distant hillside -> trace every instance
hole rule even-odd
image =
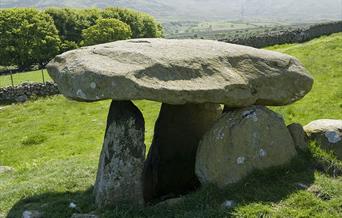
[[[215,20],[219,19],[240,20],[265,20],[295,22],[302,22],[324,20],[342,20],[342,0],[289,0],[285,1],[281,0],[194,0],[99,0],[95,1],[91,0],[61,0],[57,1],[53,0],[1,0],[0,3],[1,8],[14,7],[37,7],[41,8],[54,6],[57,7],[108,7],[113,6],[128,7],[147,12],[155,16],[164,22],[172,20]]]

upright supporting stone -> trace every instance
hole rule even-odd
[[[135,204],[143,204],[143,186],[142,175],[145,156],[144,133],[145,129],[143,116],[137,107],[131,101],[112,101],[107,120],[107,126],[100,158],[98,171],[94,191],[96,203],[98,207],[112,206],[120,202],[127,202]]]
[[[222,113],[221,105],[215,104],[194,104],[176,105],[162,104],[161,110],[155,126],[154,138],[145,164],[144,175],[144,197],[146,202],[165,196],[171,196],[185,193],[195,189],[200,184],[194,172],[196,151],[200,140],[206,131],[209,129]]]

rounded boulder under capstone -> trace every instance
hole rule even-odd
[[[70,51],[59,55],[48,64],[47,68],[50,75],[57,84],[61,93],[68,97],[81,101],[96,101],[105,99],[122,100],[129,100],[146,99],[171,104],[200,103],[213,103],[224,104],[230,107],[242,107],[255,104],[264,105],[286,105],[294,102],[305,96],[312,88],[313,80],[299,61],[295,58],[281,53],[221,42],[208,40],[148,39],[133,39],[86,47]]]
[[[214,184],[222,188],[229,184],[235,183],[247,176],[255,169],[265,169],[271,167],[279,166],[288,163],[296,154],[295,147],[291,136],[281,116],[263,106],[252,106],[247,108],[226,110],[227,111],[202,138],[197,151],[195,171],[201,183],[205,184],[209,183]]]

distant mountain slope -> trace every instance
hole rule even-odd
[[[100,0],[96,1],[90,0],[24,0],[1,0],[0,5],[2,8],[13,7],[37,7],[41,8],[54,6],[57,7],[108,7],[113,6],[128,7],[147,12],[155,16],[162,21],[175,20],[209,20],[226,19],[235,20],[239,19],[252,20],[252,19],[265,20],[299,22],[323,20],[335,20],[342,19],[342,0],[285,0],[287,1],[279,0]]]

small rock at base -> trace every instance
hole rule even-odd
[[[182,197],[177,197],[179,198],[174,198],[168,199],[157,204],[155,205],[158,206],[173,206],[177,204],[178,204],[184,200],[184,198]]]
[[[293,123],[287,126],[287,127],[292,137],[296,148],[300,150],[305,151],[308,149],[307,137],[302,125],[301,125],[297,123]]]
[[[295,186],[300,189],[307,189],[308,187],[308,186],[302,183],[296,183]]]
[[[19,96],[15,99],[17,103],[18,102],[21,103],[26,102],[28,98],[27,97],[26,95],[23,95]]]
[[[74,213],[71,217],[72,218],[98,218],[100,217],[94,214],[78,214]]]
[[[233,200],[227,200],[223,202],[221,206],[226,209],[230,209],[235,207],[236,206],[236,202]]]
[[[41,212],[34,210],[31,211],[27,210],[23,212],[22,217],[23,218],[42,218],[43,216],[43,214]]]

